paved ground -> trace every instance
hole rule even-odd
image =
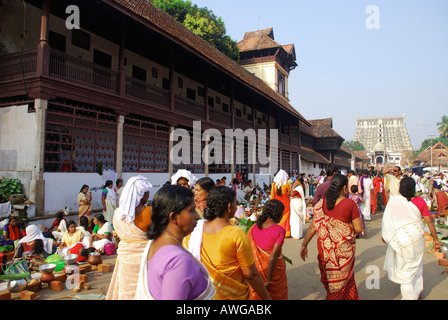
[[[366,221],[367,236],[357,240],[355,264],[355,278],[361,300],[401,300],[400,286],[388,280],[387,274],[383,269],[386,247],[381,238],[381,230],[382,212],[372,215],[372,221]],[[284,255],[293,260],[293,265],[287,264],[289,300],[325,300],[326,292],[320,281],[320,274],[317,261],[316,235],[308,246],[308,258],[304,263],[299,255],[299,250],[302,240],[286,239],[283,248]],[[424,266],[424,289],[422,296],[424,300],[448,300],[448,275],[444,267],[439,266],[433,253],[425,253],[423,262]],[[374,282],[370,279],[377,274],[379,289],[372,288]]]
[[[355,276],[361,300],[399,300],[401,297],[399,285],[393,283],[388,280],[386,272],[382,270],[386,248],[381,239],[381,222],[382,212],[372,216],[372,221],[367,221],[367,237],[357,240]],[[326,293],[320,281],[320,276],[317,261],[316,236],[309,244],[308,260],[303,262],[299,256],[299,250],[302,240],[286,239],[283,248],[283,254],[293,261],[293,265],[287,264],[289,300],[324,300]],[[448,275],[445,271],[445,267],[439,266],[433,253],[425,253],[424,258],[424,283],[423,300],[448,300]],[[75,295],[81,296],[93,294],[106,295],[112,273],[100,273],[95,270],[88,273],[88,284],[92,286],[90,290],[83,290],[78,293],[74,293],[67,289],[59,292],[51,290],[44,283],[44,288],[37,293],[37,300],[72,300]],[[114,263],[116,256],[103,256],[103,263],[110,264]],[[372,279],[375,275],[380,288],[369,288],[375,283]],[[18,294],[12,294],[13,299],[18,299]]]

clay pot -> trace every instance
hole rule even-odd
[[[100,253],[96,252],[92,252],[91,254],[90,252],[87,262],[92,265],[98,265],[102,263],[102,258]]]
[[[55,279],[55,277],[53,273],[54,272],[50,272],[48,273],[42,273],[41,278],[40,276],[40,281],[43,283],[49,283]]]

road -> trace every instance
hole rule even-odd
[[[361,300],[401,300],[400,286],[388,280],[387,274],[383,269],[386,247],[381,238],[382,211],[372,216],[372,221],[366,221],[367,236],[356,241],[355,271],[355,278]],[[290,300],[325,300],[326,292],[320,281],[320,273],[317,261],[316,235],[308,245],[308,258],[304,263],[299,255],[300,246],[303,241],[290,238],[285,240],[282,253],[293,261],[293,265],[287,264],[288,290]],[[424,290],[421,297],[425,300],[448,300],[448,274],[443,267],[439,266],[434,254],[426,252],[423,259],[424,269]],[[306,224],[304,234],[309,225]]]
[[[382,212],[372,215],[372,220],[366,222],[367,236],[357,240],[355,264],[355,277],[358,288],[360,300],[401,300],[400,286],[387,280],[387,273],[382,269],[386,250],[386,246],[381,239],[381,224]],[[285,240],[282,253],[293,261],[293,265],[287,264],[287,271],[289,300],[324,300],[326,295],[325,289],[320,281],[320,274],[317,261],[316,235],[308,245],[309,252],[308,258],[304,263],[299,256],[299,249],[302,241],[290,238]],[[424,300],[448,300],[448,274],[443,267],[439,266],[433,253],[424,253],[424,290],[422,296]],[[80,296],[93,294],[106,295],[112,272],[102,273],[91,270],[88,274],[88,285],[92,286],[90,290],[83,290],[76,295]],[[72,300],[76,294],[67,289],[59,292],[51,290],[43,283],[43,289],[37,292],[37,300]],[[103,263],[114,264],[116,256],[103,256]],[[18,299],[18,294],[12,294],[13,299]],[[310,225],[306,224],[304,232]]]

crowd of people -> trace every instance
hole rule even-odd
[[[384,268],[392,281],[401,285],[402,299],[418,299],[423,289],[422,260],[425,246],[424,223],[428,226],[435,250],[442,248],[432,218],[448,213],[447,176],[440,173],[434,176],[403,172],[397,165],[380,171],[369,170],[341,172],[333,163],[317,178],[303,174],[289,174],[282,169],[275,175],[271,186],[253,186],[251,180],[243,183],[238,175],[227,187],[225,178],[215,181],[207,177],[198,179],[188,170],[178,170],[165,185],[156,192],[148,206],[152,185],[145,176],[135,176],[126,181],[106,182],[102,195],[103,213],[92,214],[92,195],[87,185],[82,186],[78,196],[79,212],[78,221],[66,220],[64,211],[58,212],[50,229],[39,225],[30,225],[23,231],[14,216],[3,228],[2,245],[15,245],[17,259],[25,257],[36,268],[51,254],[78,254],[78,262],[85,261],[92,251],[104,253],[107,245],[113,244],[117,246],[115,266],[106,297],[113,300],[146,299],[191,300],[195,299],[254,300],[288,300],[288,284],[282,247],[286,238],[302,239],[297,252],[305,262],[308,258],[308,244],[317,234],[318,262],[322,283],[327,293],[326,299],[359,299],[354,273],[356,240],[366,236],[366,222],[383,207],[382,237],[387,246]],[[260,208],[251,218],[256,221],[247,232],[240,228],[235,217],[250,218],[245,213],[244,206]]]

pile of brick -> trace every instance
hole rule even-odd
[[[19,292],[18,297],[21,300],[35,300],[37,297],[37,292],[45,287],[55,291],[59,291],[68,290],[67,286],[65,285],[68,278],[67,274],[63,270],[62,273],[54,273],[55,278],[51,282],[44,286],[39,279],[33,279],[29,281],[27,287],[23,290]],[[89,264],[83,264],[79,266],[79,281],[75,287],[72,290],[73,293],[77,293],[81,290],[90,290],[91,286],[87,284],[89,280],[89,275],[86,273],[92,272],[92,271],[105,273],[106,272],[112,272],[112,265],[108,264],[99,264],[98,266],[94,266]],[[0,300],[9,300],[16,299],[15,295],[12,295],[8,290],[4,290],[0,292]]]

